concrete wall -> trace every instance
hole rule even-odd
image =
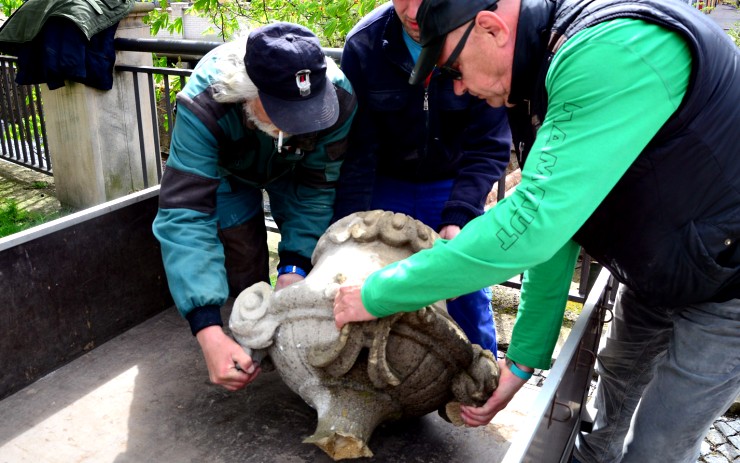
[[[129,72],[115,72],[113,86],[109,91],[98,90],[79,83],[67,81],[64,87],[54,90],[41,86],[48,140],[51,154],[58,198],[63,205],[79,209],[91,207],[157,184],[157,163],[159,147],[154,145],[153,136],[144,136],[144,160],[140,148],[138,124],[140,119],[143,134],[151,134],[155,129],[152,114],[148,78],[143,73],[137,77],[142,113],[137,115],[133,74]],[[137,3],[131,14],[120,22],[115,37],[150,38],[149,29],[141,20],[153,8],[153,4]],[[116,65],[152,66],[151,53],[116,52]]]
[[[0,400],[172,305],[161,258],[161,249],[151,230],[151,225],[157,210],[159,187],[153,188],[83,211],[5,238],[0,239],[0,292],[3,296],[0,320]]]

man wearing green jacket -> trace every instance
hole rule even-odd
[[[258,281],[269,282],[268,255],[262,189],[269,194],[272,215],[281,233],[276,291],[305,277],[311,269],[311,256],[317,241],[331,221],[337,180],[356,103],[350,84],[333,61],[324,54],[315,35],[305,27],[287,23],[275,23],[252,31],[245,43],[242,39],[218,47],[201,59],[183,90],[177,95],[177,117],[172,136],[171,148],[161,185],[159,210],[152,229],[160,242],[169,286],[179,312],[186,318],[203,351],[212,382],[232,391],[244,387],[259,374],[259,366],[238,344],[224,333],[220,310],[229,295],[234,296]]]
[[[410,81],[422,81],[435,65],[455,80],[455,91],[483,98],[492,106],[507,106],[514,141],[524,159],[521,182],[516,192],[470,223],[457,236],[371,274],[361,286],[344,286],[337,293],[334,310],[337,325],[411,310],[524,274],[519,311],[498,388],[483,407],[463,407],[462,420],[470,426],[486,425],[507,404],[536,368],[549,369],[579,246],[609,269],[621,284],[607,338],[596,362],[600,380],[595,395],[596,414],[593,430],[578,437],[576,456],[581,462],[696,462],[702,440],[715,418],[726,410],[740,391],[740,137],[737,103],[740,99],[740,51],[714,22],[682,2],[651,0],[424,0],[418,14],[423,49]]]

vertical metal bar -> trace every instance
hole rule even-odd
[[[47,167],[47,172],[52,173],[53,171],[53,167],[51,161],[50,153],[48,145],[46,145],[48,139],[46,129],[44,112],[43,107],[43,103],[41,97],[41,93],[39,85],[34,85],[37,96],[37,103],[41,126],[41,133],[44,155],[45,162]]]
[[[10,108],[10,89],[8,83],[10,72],[8,68],[4,68],[2,77],[0,75],[0,85],[2,89],[3,96],[2,101],[3,123],[3,139],[7,144],[7,159],[15,159],[15,152],[12,143],[13,138],[10,130],[10,126],[13,122],[13,112]]]
[[[35,85],[31,87],[30,97],[31,101],[29,106],[31,115],[31,124],[33,124],[33,142],[35,143],[37,156],[38,165],[39,169],[49,172],[49,166],[44,157],[44,148],[41,142],[41,138],[39,132],[41,127],[40,123],[41,121],[41,117],[36,110],[36,106],[40,104],[40,92],[38,92]]]
[[[40,165],[37,153],[33,146],[32,141],[33,139],[30,125],[34,123],[30,113],[29,107],[33,102],[30,94],[28,85],[17,86],[19,94],[21,120],[21,124],[23,145],[27,147],[30,155],[30,165],[38,168]]]
[[[153,135],[154,137],[155,159],[157,175],[157,181],[161,180],[162,175],[161,162],[161,151],[158,127],[158,121],[157,102],[155,97],[153,76],[153,72],[148,72],[149,93]],[[165,81],[167,77],[165,74]]]
[[[169,76],[165,76],[165,90],[166,98],[165,96],[166,118],[166,126],[167,140],[171,141],[174,119],[172,103],[170,97],[170,93]],[[161,146],[159,151],[162,151]]]
[[[10,149],[9,142],[5,134],[7,126],[7,120],[10,118],[5,106],[4,98],[0,98],[0,121],[2,121],[2,136],[0,136],[0,144],[2,148],[2,153],[3,157],[10,157]],[[13,64],[8,60],[3,58],[0,62],[0,92],[4,96],[7,94],[6,85],[5,85],[7,73],[7,67]]]
[[[18,128],[15,122],[11,126],[11,131],[13,135],[13,141],[15,149],[15,160],[27,163],[27,157],[25,151],[20,149],[18,137],[20,136]],[[15,91],[16,85],[10,85],[11,93],[9,103],[11,110],[13,121],[15,121],[19,116],[18,109],[17,92]],[[15,70],[11,66],[10,71],[11,82],[15,83]],[[16,106],[12,106],[14,102]],[[21,154],[23,154],[23,158],[21,158]]]
[[[28,165],[28,153],[22,139],[23,137],[23,132],[20,127],[23,125],[23,120],[21,116],[21,107],[20,102],[18,99],[18,86],[13,84],[13,103],[15,103],[15,110],[14,112],[20,120],[17,125],[13,123],[13,127],[16,136],[15,143],[16,148],[19,149],[17,155],[23,154],[23,163]],[[15,69],[12,67],[10,73],[13,78],[13,82],[15,82]],[[19,144],[21,148],[18,148]]]
[[[586,250],[581,249],[581,271],[579,289],[579,296],[585,296],[588,288],[590,276],[590,256],[584,251]]]
[[[148,184],[146,164],[145,146],[143,128],[142,120],[141,101],[139,93],[138,76],[139,72],[132,72],[134,88],[135,105],[137,117],[137,124],[139,136],[140,152],[144,187],[148,188],[149,184]]]
[[[6,127],[8,143],[10,150],[10,158],[17,162],[21,161],[20,152],[15,135],[15,115],[12,102],[13,100],[13,89],[14,83],[12,66],[8,68],[8,73],[6,76],[6,91],[4,92],[6,109],[8,118],[6,122]]]

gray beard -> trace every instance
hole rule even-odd
[[[277,139],[280,130],[273,124],[264,122],[258,119],[254,114],[249,103],[245,102],[243,105],[244,114],[248,122],[250,123],[259,130],[263,132],[272,138]],[[287,140],[290,136],[289,134],[283,133],[283,140]]]

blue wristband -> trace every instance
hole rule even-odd
[[[291,274],[289,273],[298,274],[304,278],[308,275],[303,269],[297,266],[293,265],[285,265],[278,268],[278,276],[285,274]]]
[[[520,369],[515,363],[515,362],[512,361],[507,363],[511,372],[516,376],[525,381],[527,381],[533,376],[533,372],[526,372]]]

